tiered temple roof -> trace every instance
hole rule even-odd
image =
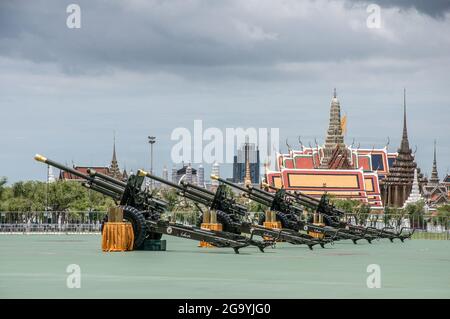
[[[390,170],[390,171],[385,180],[386,184],[397,185],[412,185],[414,177],[414,172],[417,167],[409,143],[407,128],[406,106],[406,102],[404,101],[403,133],[400,147],[398,150],[398,154]]]
[[[409,144],[407,126],[406,103],[406,91],[404,91],[403,129],[402,138],[398,154],[391,167],[387,176],[382,182],[384,186],[384,201],[386,206],[402,207],[410,193],[414,179],[414,173],[417,168],[417,166]],[[421,173],[418,179],[422,178]]]
[[[337,100],[336,90],[335,88],[330,108],[330,116],[328,129],[324,147],[323,152],[323,156],[322,160],[320,164],[320,168],[330,168],[330,162],[337,148],[341,153],[344,158],[348,158],[348,154],[346,146],[344,142],[344,136],[342,131],[341,120],[340,103],[338,99]]]
[[[436,150],[436,140],[434,143],[434,153],[433,164],[432,168],[431,177],[428,184],[431,185],[435,185],[439,184],[439,178],[437,169]]]
[[[118,165],[116,154],[115,142],[115,138],[114,137],[113,148],[113,153],[111,163],[109,169],[110,176],[117,179],[121,179],[123,176],[123,175],[120,171],[120,169]]]
[[[437,169],[436,148],[436,140],[434,146],[434,155],[432,169],[431,177],[428,182],[423,188],[425,197],[429,206],[434,207],[438,205],[445,204],[449,202],[449,196],[447,186],[444,182],[442,184],[440,181]]]
[[[113,153],[111,162],[109,167],[105,166],[77,166],[73,165],[74,169],[86,175],[88,174],[87,171],[89,168],[93,169],[98,172],[120,180],[124,181],[128,179],[128,175],[125,169],[121,173],[118,163],[116,153],[115,142],[114,138],[113,147]],[[70,172],[61,171],[58,179],[66,180],[70,180],[81,181],[82,179],[69,173]]]

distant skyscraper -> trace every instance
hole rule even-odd
[[[248,149],[248,157],[251,180],[252,184],[258,184],[260,180],[260,157],[258,149],[254,143],[244,143],[237,151],[237,155],[234,156],[233,171],[233,182],[238,183],[244,183],[246,174],[246,169],[248,169],[246,162],[246,146]]]
[[[51,165],[48,165],[48,174],[47,179],[48,183],[52,183],[56,181],[55,177],[53,173],[53,170]]]
[[[171,178],[173,183],[178,183],[177,174],[177,168],[175,167],[172,168]]]
[[[183,162],[183,166],[180,170],[175,167],[172,168],[172,182],[175,183],[179,183],[179,182],[182,177],[185,182],[193,183],[193,184],[197,183],[197,170],[193,168],[191,164],[185,166]]]
[[[162,173],[162,178],[165,180],[169,180],[168,174],[168,170],[166,166],[164,166]]]
[[[204,171],[204,167],[200,164],[197,171],[197,182],[198,186],[203,187],[205,187]]]
[[[185,181],[189,183],[192,183],[192,167],[190,163],[189,163],[186,169],[186,174]]]
[[[215,163],[212,165],[211,175],[214,175],[220,177],[220,167],[218,163],[217,162],[213,162]],[[212,180],[211,183],[211,185],[217,187],[219,184],[220,183],[216,180]]]

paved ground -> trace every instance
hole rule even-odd
[[[392,244],[384,239],[373,244],[361,243],[354,245],[349,242],[340,242],[326,249],[316,248],[313,252],[304,247],[280,244],[274,249],[267,249],[266,253],[261,253],[255,248],[245,248],[236,256],[231,249],[201,249],[196,247],[197,242],[168,237],[168,252],[151,252],[139,251],[123,253],[103,253],[100,248],[100,235],[0,235],[0,298],[24,297],[29,298],[236,298],[419,298],[450,298],[450,241],[416,240]],[[69,289],[66,285],[66,267],[70,264],[78,264],[81,268],[81,289]],[[381,289],[368,289],[366,284],[368,264],[378,264],[381,268]]]

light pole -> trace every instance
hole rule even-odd
[[[156,137],[154,136],[148,136],[148,141],[150,145],[151,151],[150,149],[151,155],[151,160],[150,173],[153,174],[153,144],[157,143],[156,142]],[[153,180],[151,180],[150,183],[150,188],[152,189],[153,184]]]

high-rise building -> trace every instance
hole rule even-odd
[[[192,184],[193,180],[193,170],[191,164],[189,163],[186,169],[185,174],[186,178],[185,176],[185,181]]]
[[[169,180],[168,171],[167,167],[165,165],[162,172],[162,177],[163,179],[168,181]],[[162,184],[162,186],[165,186],[165,184]]]
[[[259,151],[257,147],[254,143],[250,143],[246,142],[237,150],[237,155],[234,156],[233,169],[233,183],[244,183],[245,181],[246,175],[250,174],[252,184],[258,184],[260,180],[260,156]]]
[[[214,175],[220,177],[220,167],[218,163],[216,162],[214,162],[213,166],[212,164],[211,175]],[[216,187],[220,184],[219,183],[218,181],[213,179],[211,182],[211,186]]]
[[[205,187],[204,170],[204,169],[203,165],[200,164],[197,171],[197,182],[198,186],[203,187]]]
[[[48,170],[47,181],[48,183],[52,183],[56,181],[55,177],[53,173],[53,170],[51,165],[48,165]]]
[[[172,182],[174,183],[178,183],[177,173],[177,169],[176,167],[172,167],[171,178]]]
[[[175,183],[179,183],[179,182],[182,177],[184,181],[191,183],[197,183],[197,170],[193,168],[191,164],[186,165],[185,166],[183,162],[183,167],[180,169],[175,168],[177,167],[172,168],[172,182]]]

